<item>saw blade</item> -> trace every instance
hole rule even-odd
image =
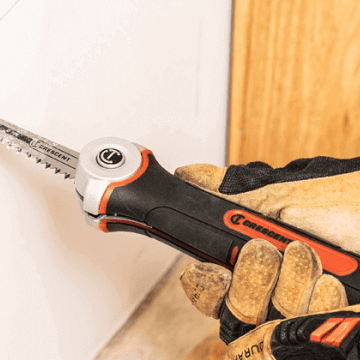
[[[79,156],[79,153],[33,133],[8,122],[4,120],[0,119],[0,142],[7,143],[8,147],[16,150],[21,153],[25,153],[28,158],[34,158],[38,164],[44,164],[46,168],[54,169],[56,174],[63,174],[66,179],[74,179]]]

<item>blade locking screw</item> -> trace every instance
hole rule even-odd
[[[124,155],[117,149],[113,148],[107,148],[103,150],[97,155],[96,159],[98,164],[103,167],[107,169],[114,169],[119,167],[124,163],[125,159]]]

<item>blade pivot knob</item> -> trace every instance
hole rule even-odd
[[[125,159],[124,155],[122,153],[119,149],[115,148],[106,148],[104,149],[98,153],[96,159],[98,164],[104,168],[109,169],[114,169],[119,167],[124,163]]]

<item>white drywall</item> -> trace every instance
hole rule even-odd
[[[125,0],[87,1],[21,0],[3,17],[14,1],[5,0],[0,7],[0,118],[4,119],[78,151],[88,142],[98,137],[118,136],[150,148],[164,167],[172,172],[179,166],[196,162],[205,162],[224,166],[230,33],[231,1],[217,0],[147,1]],[[76,202],[73,183],[0,145],[0,239],[0,359],[90,359],[96,351],[128,317],[174,259],[176,251],[154,240],[131,234],[104,234],[86,225]]]

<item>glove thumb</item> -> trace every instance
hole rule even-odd
[[[210,191],[217,192],[222,182],[225,175],[227,169],[218,167],[213,165],[205,164],[194,164],[190,165],[184,166],[175,170],[175,176],[196,186],[204,189]]]

